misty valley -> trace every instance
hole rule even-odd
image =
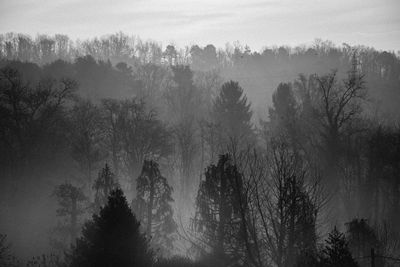
[[[400,54],[359,45],[338,44],[317,39],[310,45],[266,47],[259,52],[237,42],[220,49],[211,44],[180,47],[173,44],[165,46],[155,41],[148,41],[119,32],[90,39],[76,40],[62,34],[30,36],[18,33],[0,33],[0,267],[214,267],[367,267],[400,266]]]

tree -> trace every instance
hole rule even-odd
[[[80,230],[80,216],[85,213],[86,208],[85,205],[86,198],[81,189],[76,187],[69,183],[65,183],[56,187],[53,194],[56,197],[59,208],[56,211],[57,217],[61,218],[60,222],[54,230],[52,240],[51,240],[53,244],[57,249],[64,250],[76,239]]]
[[[173,212],[171,204],[173,200],[171,195],[173,189],[168,183],[167,179],[161,175],[158,164],[151,160],[145,160],[143,166],[141,174],[137,179],[136,185],[137,189],[137,196],[132,202],[132,207],[136,215],[143,224],[147,235],[151,237],[151,242],[153,246],[160,250],[160,253],[165,256],[170,254],[173,248],[173,244],[175,237],[177,226],[173,218]]]
[[[386,217],[389,223],[398,231],[400,231],[399,225],[400,219],[400,181],[399,177],[400,167],[400,127],[386,127],[380,126],[373,130],[367,142],[367,165],[366,184],[365,182],[366,191],[363,201],[369,209],[365,211],[365,214],[372,215],[372,219],[379,221]]]
[[[77,86],[75,81],[68,79],[55,80],[53,79],[42,79],[36,82],[29,83],[19,70],[9,67],[5,67],[0,70],[0,134],[1,138],[0,143],[0,148],[6,156],[0,158],[5,173],[9,172],[9,176],[13,178],[13,182],[19,187],[18,183],[24,171],[28,169],[30,159],[34,158],[36,160],[41,157],[53,147],[53,142],[58,141],[60,124],[63,120],[64,110],[63,106],[67,100],[71,98]]]
[[[103,120],[105,125],[105,142],[109,152],[111,155],[112,167],[117,177],[120,175],[121,169],[121,156],[122,152],[121,135],[119,131],[118,122],[118,118],[120,111],[121,107],[121,103],[117,100],[113,99],[102,99]]]
[[[230,81],[223,84],[219,93],[214,102],[213,111],[215,121],[219,128],[220,144],[222,144],[222,149],[225,150],[228,146],[232,145],[236,148],[242,148],[248,143],[254,141],[254,136],[253,127],[251,121],[252,113],[250,105],[247,100],[247,97],[243,93],[243,89],[239,86],[238,82]]]
[[[357,267],[358,265],[353,258],[350,251],[348,247],[348,243],[345,238],[344,234],[339,232],[335,226],[331,233],[330,232],[328,238],[326,241],[326,246],[322,251],[322,255],[323,259],[322,261],[324,265],[322,266],[331,267]]]
[[[89,190],[93,180],[93,173],[102,156],[102,149],[101,144],[104,137],[103,124],[100,114],[100,109],[88,100],[79,100],[70,112],[70,139],[73,159],[74,158],[77,162],[85,180],[85,184]]]
[[[362,109],[362,102],[365,98],[366,93],[364,83],[363,76],[357,72],[357,65],[354,65],[352,71],[348,72],[348,77],[340,83],[337,80],[337,76],[336,72],[321,77],[317,77],[319,102],[318,100],[315,112],[320,124],[319,130],[322,141],[323,154],[327,168],[328,185],[330,185],[334,192],[338,190],[338,164],[341,158],[343,150],[342,143],[344,136],[354,134],[356,129],[355,124],[361,113]]]
[[[140,234],[140,224],[130,209],[121,189],[114,189],[111,193],[105,206],[101,208],[99,214],[94,214],[91,220],[86,223],[83,228],[81,237],[76,240],[76,244],[72,247],[72,252],[69,256],[72,267],[89,267],[93,266],[100,267],[116,266],[125,267],[129,267],[133,266],[142,267],[152,266],[153,260],[153,255],[148,246],[148,242],[144,234]]]
[[[242,176],[232,162],[229,155],[225,154],[220,156],[217,166],[213,164],[207,167],[204,177],[200,184],[196,200],[196,211],[195,216],[192,221],[194,232],[202,234],[197,241],[197,246],[206,251],[210,252],[219,260],[223,262],[234,262],[243,257],[243,242],[240,231],[241,223],[241,218],[238,207],[237,191],[242,180]]]
[[[295,144],[298,137],[296,126],[297,112],[297,106],[294,93],[291,84],[282,83],[278,85],[278,86],[272,97],[273,107],[269,109],[269,113],[272,129],[274,132],[274,134],[284,134],[287,136],[291,143]]]
[[[305,251],[298,259],[296,266],[300,267],[304,266],[315,267],[357,267],[359,266],[352,256],[348,246],[348,243],[346,239],[344,234],[339,232],[335,226],[334,229],[329,233],[328,237],[325,241],[325,245],[322,249],[318,250],[310,251]]]
[[[128,172],[128,176],[131,177],[133,188],[137,188],[134,185],[135,181],[134,177],[137,177],[142,164],[146,157],[157,159],[164,158],[169,155],[171,151],[170,149],[169,132],[161,121],[156,117],[156,113],[153,111],[147,111],[144,102],[134,99],[121,102],[121,108],[117,120],[118,130],[121,135],[121,140],[123,151],[123,155],[122,157]]]
[[[99,173],[93,187],[95,191],[94,207],[96,212],[107,203],[108,197],[111,191],[118,187],[118,182],[115,177],[114,173],[112,173],[110,168],[108,164],[106,163],[104,167]]]
[[[268,254],[263,257],[272,260],[278,267],[285,266],[293,266],[303,251],[314,251],[316,248],[316,222],[319,209],[321,204],[317,195],[317,184],[310,170],[306,169],[301,159],[284,141],[271,141],[271,150],[268,159],[268,172],[269,180],[265,177],[256,181],[256,191],[254,194],[254,204],[258,212],[259,224],[261,228],[259,238],[260,246],[266,248]],[[308,184],[305,179],[309,180]]]
[[[180,196],[181,204],[186,201],[193,185],[193,176],[195,168],[196,152],[198,148],[198,127],[197,123],[198,119],[201,115],[199,108],[202,104],[202,98],[199,90],[194,86],[193,79],[193,73],[188,66],[179,65],[171,67],[173,72],[173,80],[174,84],[167,89],[164,94],[167,106],[168,116],[166,119],[170,121],[172,125],[172,133],[175,140],[177,163],[180,176]]]

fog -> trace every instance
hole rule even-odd
[[[342,266],[370,266],[370,261],[377,259],[376,266],[394,266],[400,256],[400,128],[400,59],[398,54],[361,45],[336,44],[328,40],[317,39],[308,45],[290,46],[267,46],[257,52],[238,42],[221,47],[212,44],[183,46],[147,40],[121,32],[78,40],[63,34],[30,36],[26,34],[9,32],[0,35],[0,235],[0,263],[6,266],[85,266],[94,266],[95,262],[85,258],[85,242],[94,242],[87,229],[112,215],[122,220],[131,216],[142,224],[137,230],[149,241],[144,245],[154,252],[141,266],[291,266],[335,266],[326,245],[345,240],[346,245],[338,249],[345,260]],[[113,232],[107,242],[126,243]],[[30,259],[45,254],[47,263]],[[109,256],[113,266],[127,266]],[[118,204],[125,213],[111,210]],[[121,225],[122,236],[129,235]],[[103,237],[114,230],[104,230]],[[148,255],[132,251],[132,255]]]

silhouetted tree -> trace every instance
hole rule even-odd
[[[187,200],[193,184],[193,176],[195,168],[196,152],[199,144],[198,137],[198,127],[197,123],[198,119],[201,115],[200,108],[202,104],[202,98],[200,93],[193,83],[193,73],[188,66],[178,65],[172,67],[174,84],[169,87],[164,93],[168,114],[167,120],[171,121],[172,127],[172,133],[174,137],[177,162],[180,178],[180,204]]]
[[[292,145],[295,145],[298,137],[296,124],[297,124],[297,106],[294,93],[291,84],[282,83],[278,85],[278,86],[272,97],[273,107],[269,109],[269,114],[271,123],[272,131],[279,135],[285,134]]]
[[[95,180],[93,188],[94,188],[95,192],[94,206],[95,212],[98,212],[100,209],[102,207],[107,203],[108,197],[111,191],[118,187],[118,182],[114,174],[111,170],[108,164],[106,163],[104,167],[99,173],[97,179]]]
[[[355,260],[354,260],[348,247],[348,243],[343,233],[338,232],[336,226],[329,235],[326,241],[326,245],[322,251],[323,261],[322,259],[323,266],[330,267],[357,267],[358,265]]]
[[[244,248],[240,230],[241,222],[237,197],[237,191],[242,180],[242,177],[228,155],[221,155],[217,165],[212,164],[207,167],[204,178],[200,183],[196,201],[196,211],[195,216],[192,220],[194,232],[202,234],[197,240],[198,246],[211,253],[217,261],[223,263],[234,262],[243,257],[243,253]]]
[[[214,102],[213,113],[214,119],[219,129],[219,134],[220,138],[219,142],[224,150],[229,146],[234,146],[234,149],[241,148],[247,143],[254,141],[253,127],[251,122],[252,112],[246,96],[243,93],[243,89],[239,86],[238,82],[230,81],[223,84],[219,93]]]
[[[139,220],[143,223],[146,233],[151,239],[151,244],[156,248],[160,250],[160,254],[165,256],[170,255],[173,248],[177,226],[173,218],[173,212],[171,204],[173,200],[171,195],[173,189],[168,183],[167,179],[161,175],[158,164],[151,160],[145,160],[143,166],[141,174],[137,179],[136,186],[137,196],[132,202],[132,207]]]
[[[80,223],[79,218],[84,214],[86,209],[85,204],[86,198],[81,189],[76,187],[69,183],[65,183],[56,187],[53,194],[56,198],[58,204],[57,215],[60,219],[59,223],[54,229],[53,235],[51,241],[56,248],[61,250],[65,250],[77,237],[79,233],[80,229]]]
[[[336,72],[321,77],[317,77],[318,87],[318,93],[319,99],[315,111],[320,122],[319,130],[322,141],[323,154],[327,168],[326,173],[327,181],[332,190],[338,190],[339,181],[338,178],[338,164],[343,153],[343,138],[354,133],[356,129],[355,122],[360,116],[362,109],[362,102],[365,98],[366,94],[363,76],[358,73],[356,64],[348,74],[348,77],[341,82],[337,82],[337,76]]]
[[[62,79],[59,81],[51,79],[42,79],[38,81],[38,76],[34,80],[30,82],[24,77],[21,72],[10,67],[5,67],[0,70],[0,115],[0,148],[6,156],[0,158],[5,174],[11,176],[16,185],[20,179],[22,174],[26,170],[33,158],[37,159],[43,157],[44,154],[53,148],[51,141],[55,141],[59,134],[60,124],[63,120],[65,102],[72,96],[77,86],[75,81],[68,79]]]
[[[275,140],[270,143],[271,148],[268,167],[270,179],[258,179],[256,186],[256,191],[254,194],[255,202],[258,212],[262,231],[259,238],[260,246],[266,248],[267,252],[266,259],[270,258],[277,266],[293,266],[303,251],[314,251],[316,247],[316,222],[319,209],[321,204],[317,194],[318,191],[316,178],[312,176],[312,171],[306,168],[297,154],[283,141]]]
[[[148,246],[148,242],[143,234],[140,233],[140,224],[130,209],[121,189],[114,189],[111,193],[105,206],[100,210],[99,214],[94,214],[91,221],[88,221],[84,226],[82,232],[82,237],[78,238],[75,245],[73,246],[71,255],[69,255],[72,267],[89,267],[93,266],[104,267],[111,266],[132,267],[130,266],[145,267],[152,266],[153,260],[153,255]]]
[[[373,130],[367,142],[368,146],[367,153],[367,160],[366,191],[363,199],[367,204],[368,209],[367,214],[372,214],[373,218],[378,221],[386,217],[389,223],[399,232],[400,212],[400,181],[399,177],[400,167],[400,127],[386,127],[380,126]]]

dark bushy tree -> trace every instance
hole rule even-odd
[[[352,256],[348,246],[348,243],[343,233],[339,232],[336,227],[335,227],[329,235],[326,241],[326,247],[322,250],[322,254],[323,260],[322,259],[323,266],[330,267],[357,267],[358,265]]]
[[[151,160],[145,160],[143,166],[141,174],[137,179],[137,196],[132,203],[132,207],[138,217],[144,225],[147,235],[151,237],[151,242],[154,247],[160,250],[160,254],[165,256],[169,254],[173,248],[174,235],[176,231],[177,226],[173,218],[173,211],[171,205],[173,200],[171,195],[173,190],[165,177],[161,175],[158,164]]]
[[[106,206],[101,209],[99,214],[94,214],[92,220],[87,222],[84,226],[81,236],[76,242],[72,249],[70,259],[72,267],[107,267],[111,266],[128,267],[145,267],[152,266],[153,262],[153,256],[152,252],[149,248],[147,239],[139,230],[140,224],[130,209],[121,189],[116,189],[111,192]]]
[[[215,258],[221,262],[234,261],[238,259],[242,256],[244,247],[240,235],[241,220],[237,198],[237,191],[240,185],[242,178],[236,167],[232,162],[229,155],[221,155],[217,165],[212,164],[206,170],[204,179],[201,181],[196,201],[196,213],[193,222],[195,232],[199,233],[203,236],[199,239],[199,246],[212,253]]]

